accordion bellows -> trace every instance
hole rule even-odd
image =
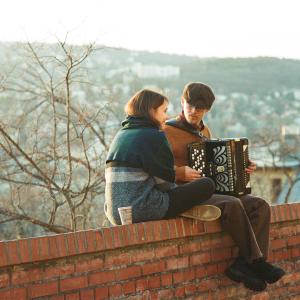
[[[210,140],[188,144],[189,162],[189,166],[198,171],[204,176],[212,178],[216,185],[216,193],[236,196],[240,196],[251,193],[250,175],[245,170],[249,163],[248,138],[241,138],[237,139],[224,139]]]

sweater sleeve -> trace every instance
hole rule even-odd
[[[143,169],[151,175],[158,177],[169,182],[174,182],[175,178],[174,161],[172,152],[169,144],[163,132],[159,132],[157,136],[150,141],[150,143],[144,144],[144,153],[141,157]]]

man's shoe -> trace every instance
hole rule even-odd
[[[277,282],[280,279],[285,275],[285,271],[282,269],[267,262],[266,261],[266,260],[262,258],[256,260],[251,264],[249,265],[251,270],[257,274],[260,278],[270,284]]]
[[[250,289],[254,291],[262,291],[266,289],[266,285],[265,281],[260,278],[250,269],[248,264],[247,263],[244,258],[238,257],[235,261],[230,267],[225,270],[225,274],[232,280],[238,282],[242,282],[246,288]]]
[[[218,219],[221,215],[221,211],[219,207],[212,205],[208,205],[205,204],[201,205],[197,205],[186,211],[181,214],[181,216],[185,216],[184,217],[196,219],[202,221],[213,221]]]

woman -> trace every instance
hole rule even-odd
[[[115,225],[121,223],[118,211],[118,207],[132,206],[132,214],[133,222],[171,218],[210,198],[215,189],[214,182],[208,178],[202,178],[180,186],[175,185],[175,175],[173,155],[164,133],[160,130],[167,118],[168,99],[164,96],[151,90],[144,89],[136,93],[128,102],[125,107],[127,117],[122,124],[122,128],[115,137],[112,143],[107,157],[105,174],[106,180],[105,196],[106,200],[105,211],[110,222]]]

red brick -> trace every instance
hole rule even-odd
[[[215,221],[211,222],[205,222],[205,231],[206,233],[210,233],[221,232],[222,230],[220,224],[220,222],[218,221]]]
[[[66,265],[60,265],[52,266],[54,267],[49,266],[46,268],[44,273],[43,276],[44,279],[59,277],[61,277],[65,275],[73,274],[74,272],[74,265],[72,264],[68,264],[70,265],[64,264]]]
[[[152,276],[154,277],[149,277],[148,280],[148,286],[150,290],[152,289],[159,288],[161,285],[160,280],[160,276]]]
[[[87,252],[93,252],[99,249],[97,247],[97,243],[96,236],[99,236],[99,232],[97,232],[93,230],[87,230],[89,231],[85,231],[86,240],[87,246],[86,244]],[[104,248],[103,242],[102,244],[102,248],[98,250],[101,250],[105,249]],[[101,243],[99,243],[98,247],[100,248]]]
[[[170,289],[164,289],[166,290],[162,290],[158,291],[158,299],[163,300],[172,299],[170,300],[174,299],[173,295],[173,291]]]
[[[136,224],[133,224],[129,225],[123,226],[127,228],[127,231],[129,239],[129,245],[136,244],[138,243],[138,239],[136,229],[135,231],[135,227],[134,225]]]
[[[156,261],[158,262],[149,263],[142,266],[143,275],[146,275],[154,273],[159,273],[164,271],[165,269],[165,265],[164,261]]]
[[[85,253],[89,252],[87,250],[87,243],[86,236],[84,231],[80,231],[75,233],[75,238],[77,242],[78,248],[78,253]]]
[[[9,285],[9,275],[5,273],[4,274],[0,274],[0,288],[3,288]]]
[[[189,264],[189,260],[188,257],[181,257],[177,258],[171,258],[166,261],[166,270],[171,270],[178,269],[187,268]]]
[[[169,225],[169,229],[170,239],[173,239],[178,237],[178,234],[176,226],[176,220],[174,219],[169,219],[171,220],[167,220]]]
[[[123,246],[123,242],[122,233],[120,226],[114,226],[116,227],[111,227],[110,229],[112,234],[114,245],[115,248],[119,248]]]
[[[173,256],[177,256],[179,251],[177,245],[174,245],[173,244],[166,246],[162,246],[155,249],[155,255],[157,258],[161,258]]]
[[[95,300],[99,300],[108,299],[109,297],[109,291],[108,287],[99,287],[101,288],[96,288],[95,291]]]
[[[81,276],[83,277],[74,277],[60,280],[60,287],[61,291],[68,291],[77,289],[84,288],[88,286],[88,281],[86,276]]]
[[[65,296],[65,300],[80,300],[80,297],[78,291],[77,293],[67,294]]]
[[[142,244],[146,242],[147,240],[146,233],[145,235],[144,227],[142,223],[138,223],[140,224],[135,224],[135,230],[137,233],[137,239],[139,244]]]
[[[28,291],[30,299],[31,298],[35,298],[45,296],[58,294],[58,281],[52,281],[54,282],[49,282],[40,284],[36,284],[29,286]]]
[[[42,273],[40,269],[33,269],[29,270],[25,270],[27,271],[22,270],[13,272],[12,275],[12,285],[17,285],[25,283],[37,281],[41,280],[42,276]]]
[[[62,296],[53,296],[48,299],[50,300],[65,300],[64,295],[60,295]]]
[[[199,281],[198,286],[198,291],[203,292],[209,291],[213,290],[217,288],[217,285],[214,279],[210,279],[208,280],[203,280]]]
[[[278,251],[274,251],[273,254],[274,261],[280,261],[285,260],[290,258],[290,252],[288,251],[284,251],[280,250]]]
[[[17,241],[11,241],[6,243],[8,258],[10,264],[19,264],[21,262],[20,255],[19,256],[20,249],[19,249]]]
[[[192,234],[192,228],[193,220],[188,218],[181,218],[181,220],[183,231],[184,236],[191,236]]]
[[[55,236],[49,236],[48,240],[49,244],[49,254],[51,258],[56,258],[60,257],[59,251],[56,241],[57,241]]]
[[[217,264],[212,264],[214,265],[207,265],[206,268],[208,277],[209,276],[211,276],[219,273],[218,266]]]
[[[201,247],[202,251],[205,251],[210,250],[216,248],[224,248],[223,244],[222,243],[222,239],[220,238],[208,238],[210,239],[202,240],[201,243]]]
[[[122,235],[124,247],[125,246],[131,245],[130,234],[128,230],[128,226],[120,226],[120,228]]]
[[[49,248],[49,244],[48,237],[40,237],[38,238],[39,242],[40,256],[40,260],[42,260],[52,258],[51,256],[50,258]]]
[[[272,240],[271,243],[271,249],[276,249],[285,248],[286,246],[286,241],[282,239],[275,239],[277,240]]]
[[[148,289],[148,280],[143,278],[144,279],[138,279],[136,282],[136,290],[137,292],[144,291]]]
[[[161,277],[161,284],[163,287],[166,286],[172,286],[173,282],[172,281],[172,274],[170,273],[166,273],[168,274],[162,274]]]
[[[299,245],[300,247],[300,235],[296,236],[289,237],[287,243],[288,241],[288,246]]]
[[[266,300],[270,299],[268,292],[261,292],[261,293],[254,295],[251,296],[251,300]]]
[[[68,257],[69,256],[78,254],[78,252],[76,242],[75,235],[74,233],[69,233],[65,235],[66,240],[67,244]]]
[[[26,289],[24,288],[14,288],[16,289],[12,289],[4,291],[0,291],[0,299],[7,300],[15,300],[13,299],[22,300],[27,300],[27,296]]]
[[[195,277],[198,278],[202,278],[207,276],[207,272],[205,267],[201,266],[197,266],[195,270]]]
[[[122,285],[123,290],[123,294],[126,295],[133,293],[135,293],[135,283],[134,281],[130,281],[128,282],[127,282],[123,284]]]
[[[182,271],[177,272],[173,273],[173,282],[175,286],[176,284],[184,282],[184,276]]]
[[[131,262],[140,262],[152,260],[156,256],[154,252],[154,249],[150,248],[152,249],[146,249],[130,252]]]
[[[68,255],[67,251],[67,247],[65,234],[58,234],[60,235],[56,235],[55,238],[58,251],[60,257],[64,257]]]
[[[185,295],[185,287],[183,286],[179,286],[181,287],[177,287],[175,291],[174,295],[176,298],[179,297],[184,297]]]
[[[128,267],[125,269],[121,269],[116,272],[117,278],[119,280],[125,280],[127,279],[141,276],[141,267],[139,266],[130,266],[132,267]]]
[[[109,287],[109,294],[110,298],[118,297],[122,295],[122,288],[121,284],[114,284],[114,285]]]
[[[129,252],[124,252],[122,253],[112,254],[108,253],[106,254],[105,259],[105,267],[107,268],[111,268],[114,266],[127,265],[131,263],[131,256]]]
[[[190,264],[191,266],[196,265],[201,265],[205,263],[211,262],[211,256],[210,252],[204,252],[206,253],[195,254],[191,256],[190,257]]]
[[[102,228],[101,230],[104,240],[105,244],[105,248],[107,249],[111,249],[115,248],[114,241],[112,236],[112,232],[110,228]]]
[[[93,289],[89,289],[87,290],[80,290],[80,299],[83,300],[90,300],[95,299],[94,292],[94,290]]]
[[[29,262],[32,260],[31,250],[30,241],[29,239],[20,239],[22,240],[18,240],[18,241],[20,252],[21,261],[24,263]]]
[[[205,231],[204,227],[204,223],[198,220],[191,220],[192,222],[190,227],[191,233],[191,235],[196,235],[203,234]]]
[[[176,218],[175,221],[176,229],[178,238],[179,237],[184,237],[184,231],[182,222],[182,218]]]
[[[161,240],[166,240],[170,239],[169,225],[167,220],[162,220],[160,221],[161,229]]]
[[[116,278],[115,273],[114,271],[102,271],[104,272],[100,272],[94,273],[89,275],[89,281],[90,285],[96,285],[115,281]]]
[[[0,268],[1,266],[5,266],[9,265],[9,263],[7,255],[6,246],[5,242],[0,242],[0,254],[1,252],[0,259]]]
[[[161,241],[162,239],[161,226],[160,221],[156,221],[152,223],[154,235],[153,236],[153,241]]]
[[[192,253],[200,251],[202,249],[200,241],[191,241],[193,242],[188,242],[184,244],[179,246],[179,250],[180,254]]]
[[[78,273],[95,271],[96,270],[101,270],[103,267],[104,263],[102,258],[97,258],[86,261],[81,261],[76,263],[75,266],[75,271]]]
[[[284,284],[287,284],[293,282],[293,283],[299,281],[300,279],[300,272],[293,272],[295,273],[287,274],[281,279]]]
[[[294,259],[294,257],[299,257],[300,255],[300,248],[296,247],[295,248],[291,248],[290,251],[291,251],[291,255]]]
[[[197,286],[194,284],[187,284],[185,287],[185,293],[188,297],[188,295],[192,295],[195,294],[196,290],[197,292]]]

